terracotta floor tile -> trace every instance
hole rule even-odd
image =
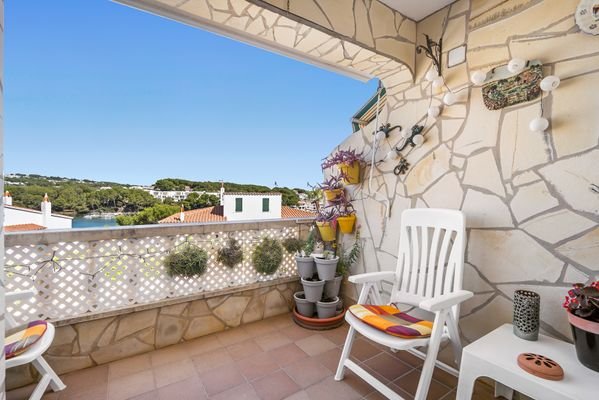
[[[158,391],[154,390],[153,391],[147,392],[134,397],[127,399],[130,400],[159,400],[159,396]]]
[[[376,390],[372,386],[350,370],[346,370],[343,382],[347,384],[351,387],[357,392],[363,396],[365,396]]]
[[[132,374],[122,378],[111,380],[108,384],[108,400],[124,400],[148,392],[153,391],[155,388],[154,378],[151,370],[147,370],[138,373]]]
[[[74,372],[61,376],[61,378],[67,387],[63,392],[68,391],[69,395],[74,397],[75,395],[92,392],[99,393],[106,390],[106,386],[108,381],[108,366],[106,365],[94,367]]]
[[[251,339],[251,336],[247,330],[238,328],[236,329],[232,329],[221,332],[216,334],[217,337],[222,346],[228,346],[245,341]]]
[[[346,383],[342,381],[338,382],[334,380],[332,376],[331,376],[314,385],[313,385],[306,389],[307,394],[311,400],[330,400],[334,399],[353,400],[357,400],[362,398],[362,396]]]
[[[204,388],[198,377],[195,376],[160,388],[157,390],[160,400],[203,400],[207,398]]]
[[[217,350],[223,347],[222,343],[218,339],[217,335],[213,334],[185,342],[177,346],[181,348],[190,356],[198,355]]]
[[[494,393],[494,388],[484,383],[479,379],[475,383],[473,393],[472,400],[495,400]]]
[[[448,387],[453,389],[457,387],[458,382],[458,378],[453,375],[438,368],[435,368],[435,370],[433,374],[433,379],[434,379]]]
[[[108,364],[108,379],[116,379],[121,378],[127,375],[143,371],[152,368],[150,355],[147,353],[116,361]]]
[[[303,328],[295,324],[292,325],[279,330],[291,339],[291,340],[296,341],[314,335],[315,331]]]
[[[249,340],[242,342],[229,346],[226,348],[229,353],[234,360],[239,360],[258,353],[262,352],[262,349],[258,346],[254,340]]]
[[[342,350],[339,348],[335,348],[328,351],[313,356],[313,358],[319,362],[327,368],[332,372],[336,371],[338,366]]]
[[[210,397],[211,400],[260,400],[260,397],[256,393],[254,389],[251,385],[247,383],[220,393],[214,396]]]
[[[237,366],[240,372],[250,381],[267,375],[279,369],[279,366],[275,359],[271,353],[261,352],[262,353],[255,354],[237,362]]]
[[[271,319],[266,319],[268,320],[264,320],[244,325],[244,327],[252,337],[261,336],[270,333],[279,329],[276,325]]]
[[[316,383],[333,374],[332,372],[314,359],[308,358],[309,359],[300,360],[283,368],[284,370],[300,387],[305,388]]]
[[[297,392],[294,394],[285,398],[285,400],[311,400],[309,396],[305,390],[304,390]]]
[[[337,347],[333,342],[323,336],[318,334],[313,335],[300,340],[296,341],[296,345],[309,355],[312,356],[322,353]]]
[[[235,367],[230,365],[220,367],[210,370],[200,377],[200,379],[208,395],[211,396],[240,385],[246,383],[245,379]]]
[[[234,361],[230,354],[224,349],[220,349],[215,351],[199,355],[192,357],[192,361],[194,364],[196,369],[200,375],[211,370],[225,365],[232,364]]]
[[[282,371],[278,371],[274,373],[252,382],[252,385],[259,397],[263,400],[281,400],[295,393],[301,389],[289,376]]]
[[[65,390],[58,392],[58,398],[62,400],[103,400],[107,399],[108,393],[108,386],[105,382],[105,384],[98,385],[88,388],[85,391],[71,392],[68,386]],[[49,400],[56,400],[56,398],[48,397]],[[28,399],[28,396],[24,399]],[[44,395],[44,400],[46,397]]]
[[[292,325],[296,325],[293,321],[292,314],[290,313],[285,313],[265,320],[272,324],[278,329],[286,328],[287,327]]]
[[[282,333],[277,331],[266,335],[257,337],[253,340],[261,347],[263,351],[268,351],[288,344],[292,342],[290,338]]]
[[[371,342],[365,339],[359,339],[355,340],[350,354],[350,358],[356,359],[360,361],[365,361],[377,355],[382,353],[382,351],[371,343]]]
[[[295,362],[301,359],[308,358],[307,354],[296,345],[293,343],[291,343],[274,349],[268,352],[281,367]]]
[[[158,388],[165,386],[194,377],[197,377],[197,372],[192,361],[188,359],[173,363],[165,364],[155,367],[153,370],[156,386]]]
[[[393,381],[393,383],[400,387],[400,388],[413,396],[416,394],[416,390],[419,382],[421,370],[414,370],[409,373]],[[441,398],[447,394],[451,389],[437,381],[432,378],[428,393],[427,400],[437,400]]]
[[[347,329],[344,327],[340,327],[335,329],[323,331],[322,334],[324,336],[328,339],[330,340],[337,345],[343,345],[346,339],[347,335]]]
[[[386,347],[385,351],[394,357],[399,359],[405,363],[414,367],[421,367],[425,361],[420,358],[406,351],[398,351],[394,352],[387,348]]]
[[[379,374],[387,380],[392,381],[404,375],[412,369],[412,367],[391,356],[386,353],[380,353],[380,354],[364,362],[364,364]]]
[[[185,350],[184,348],[180,346],[174,345],[157,350],[149,353],[151,361],[153,367],[174,362],[183,360],[189,358],[189,354]]]

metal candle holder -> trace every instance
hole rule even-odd
[[[514,294],[513,330],[515,335],[523,339],[533,341],[539,340],[538,339],[540,324],[540,295],[536,292],[525,290],[516,290]]]

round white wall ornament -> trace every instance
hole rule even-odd
[[[591,34],[595,35],[599,35],[599,0],[582,0],[579,5],[576,11],[575,18],[577,24],[582,31]]]

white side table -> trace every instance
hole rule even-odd
[[[574,345],[540,334],[538,341],[527,341],[514,336],[512,324],[505,324],[485,336],[465,347],[463,351],[457,393],[457,400],[471,400],[474,383],[478,377],[488,377],[496,381],[496,396],[502,395],[510,400],[514,390],[538,400],[567,400],[599,399],[599,373],[585,367],[577,361]],[[553,381],[539,378],[522,370],[517,363],[517,355],[528,352],[540,354],[548,357],[559,363],[564,371],[564,379],[560,381]]]

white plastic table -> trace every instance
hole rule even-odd
[[[521,339],[513,334],[513,325],[505,324],[485,336],[465,347],[463,351],[457,391],[457,400],[471,400],[473,387],[477,378],[486,376],[496,381],[495,395],[511,399],[514,390],[538,400],[564,400],[599,399],[599,373],[585,367],[577,361],[574,345],[540,334],[538,341],[529,341]],[[517,355],[527,352],[540,354],[550,358],[559,363],[564,371],[564,379],[560,381],[553,381],[540,378],[526,372],[517,365]]]

